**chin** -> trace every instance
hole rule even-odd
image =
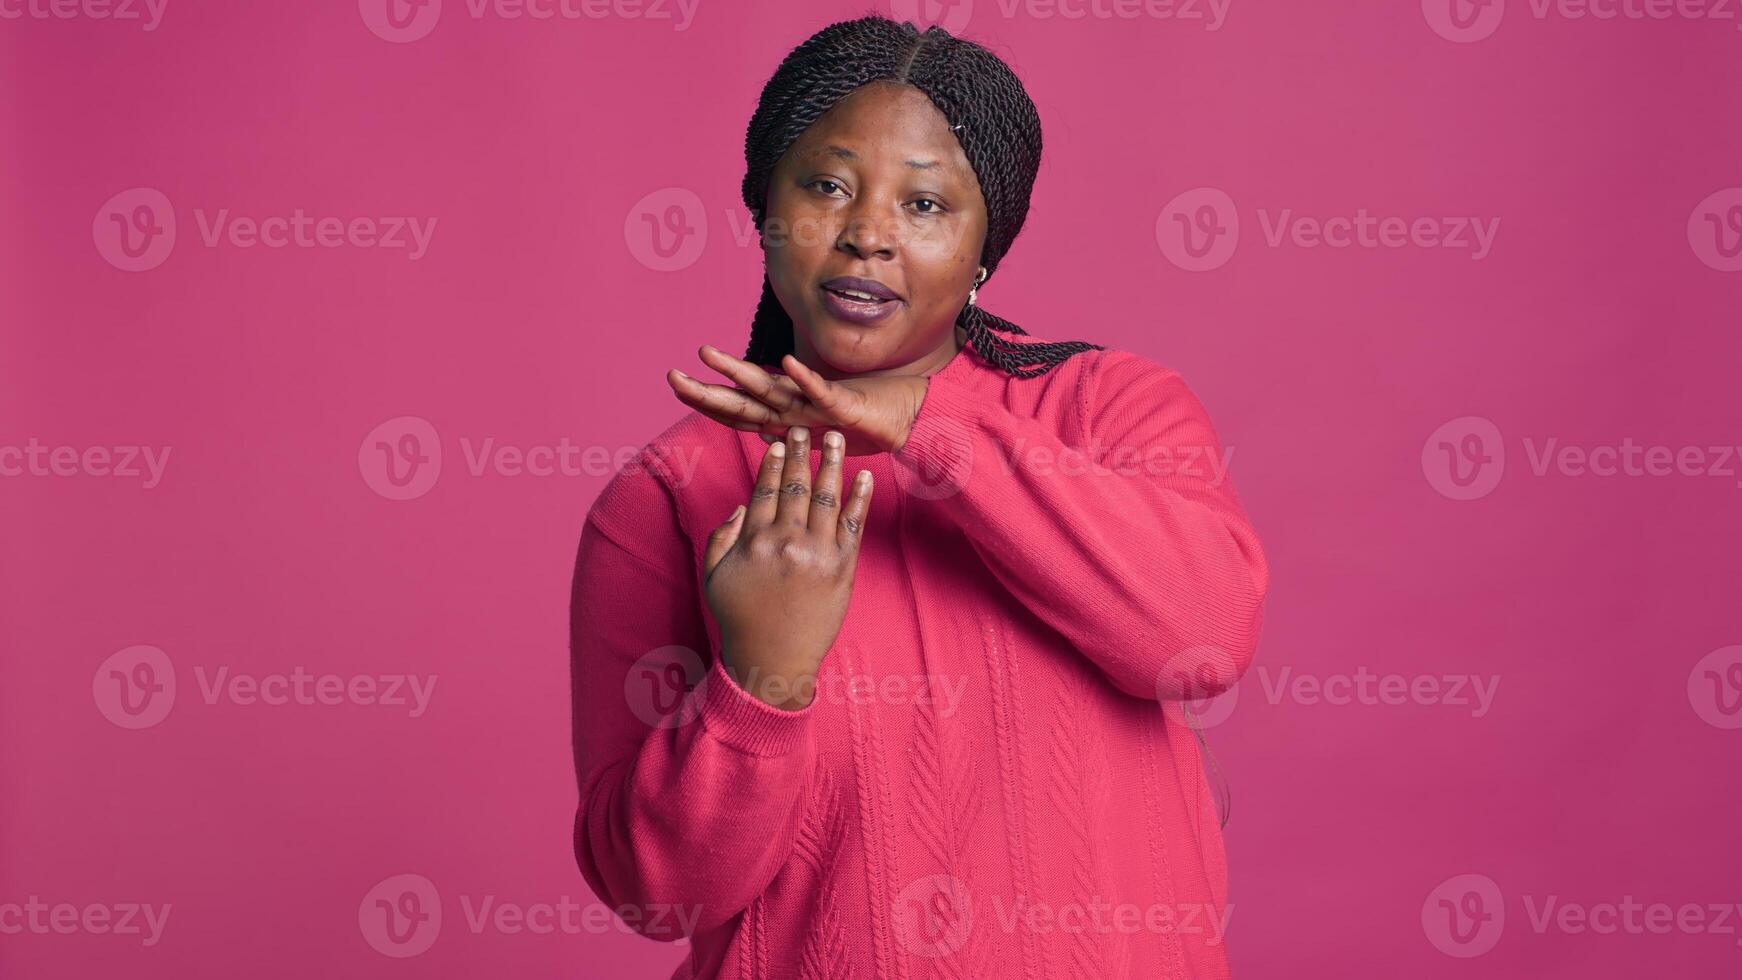
[[[892,354],[899,350],[900,331],[887,324],[867,328],[826,322],[821,328],[812,328],[807,332],[813,348],[821,360],[837,371],[855,374],[885,368]]]

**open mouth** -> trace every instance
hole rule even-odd
[[[823,287],[825,305],[838,317],[857,323],[865,323],[882,318],[897,308],[901,301],[894,298],[882,298],[860,290]]]

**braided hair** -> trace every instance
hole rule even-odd
[[[875,14],[826,26],[789,53],[765,86],[746,134],[743,197],[759,235],[763,230],[765,204],[772,171],[785,152],[810,125],[857,88],[873,81],[894,81],[922,90],[949,121],[981,186],[987,209],[987,228],[981,260],[988,280],[1024,224],[1043,146],[1038,113],[1019,80],[1007,65],[988,49],[934,26],[921,33],[914,25]],[[1016,377],[1040,376],[1077,353],[1104,348],[1084,342],[1021,343],[998,334],[1028,335],[1024,329],[973,304],[965,304],[955,323],[965,331],[968,345],[987,362]],[[778,300],[765,273],[745,361],[772,365],[794,350],[794,323]]]

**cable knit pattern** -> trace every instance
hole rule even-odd
[[[838,888],[835,872],[846,829],[845,804],[829,770],[819,769],[816,775],[818,783],[813,820],[802,826],[796,845],[798,856],[812,867],[820,890],[816,928],[807,938],[800,959],[800,980],[851,980],[855,975],[849,955],[847,934],[836,896]]]
[[[690,412],[656,438],[600,491],[582,527],[571,611],[577,865],[595,894],[651,939],[690,939],[691,955],[674,976],[878,980],[939,977],[1226,977],[1224,840],[1206,801],[1204,762],[1189,728],[1163,704],[1225,691],[1248,669],[1258,641],[1269,566],[1227,474],[1228,457],[1202,406],[1177,373],[1127,351],[1088,351],[1035,378],[1011,377],[962,350],[932,376],[903,451],[848,459],[876,477],[849,610],[810,704],[795,712],[769,706],[740,689],[718,661],[719,631],[704,601],[701,565],[708,533],[747,498],[764,443]]]
[[[912,753],[912,806],[907,810],[912,836],[923,848],[930,869],[950,878],[947,894],[932,893],[944,906],[927,908],[921,914],[941,917],[931,924],[953,940],[953,931],[969,925],[959,944],[952,941],[941,943],[949,953],[932,958],[926,975],[951,980],[972,980],[990,975],[991,944],[984,930],[972,931],[972,890],[968,883],[978,879],[969,864],[976,850],[973,837],[981,806],[978,775],[964,739],[958,733],[946,733],[934,702],[919,706],[919,726]],[[954,901],[965,894],[967,902]]]
[[[981,628],[986,653],[989,691],[993,712],[1003,798],[1006,843],[1014,890],[1013,903],[1027,901],[1034,891],[1034,875],[1028,838],[1033,820],[1027,809],[1035,795],[1029,791],[1022,760],[1022,733],[1015,719],[1014,691],[1019,680],[1017,663],[1007,655],[1008,647],[997,624],[984,621]],[[1024,929],[1021,934],[1023,979],[1034,980],[1041,976],[1042,959],[1036,932]]]
[[[1054,760],[1047,792],[1064,837],[1057,844],[1068,857],[1075,903],[1085,909],[1114,897],[1105,893],[1108,879],[1101,836],[1095,824],[1099,816],[1108,812],[1109,793],[1105,778],[1105,749],[1096,726],[1081,719],[1080,709],[1090,698],[1072,674],[1059,677],[1052,714],[1050,748]],[[1125,955],[1112,947],[1122,937],[1081,930],[1069,938],[1071,977],[1091,978],[1126,975],[1120,966]]]

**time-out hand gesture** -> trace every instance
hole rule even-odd
[[[761,700],[789,710],[800,710],[813,699],[815,674],[842,626],[850,597],[863,528],[872,491],[870,473],[860,470],[844,503],[840,495],[844,441],[839,433],[828,432],[814,488],[811,481],[808,428],[793,424],[784,441],[771,444],[762,461],[750,500],[711,533],[704,556],[705,598],[720,629],[723,665],[735,682]]]
[[[881,376],[826,380],[789,353],[781,361],[785,375],[776,375],[706,344],[700,350],[701,360],[738,384],[736,388],[702,382],[679,371],[669,371],[667,380],[680,400],[702,414],[738,430],[760,432],[766,440],[784,435],[791,426],[838,429],[845,435],[847,455],[898,452],[907,439],[929,385],[922,376]]]

